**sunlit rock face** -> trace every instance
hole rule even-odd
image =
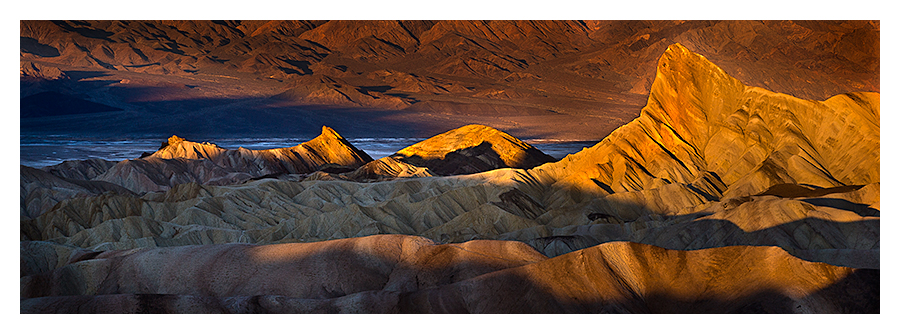
[[[469,174],[501,168],[510,168],[529,169],[545,163],[556,160],[524,142],[505,133],[484,125],[469,125],[443,133],[398,151],[393,157],[416,166],[427,167],[431,171],[439,175],[450,175]]]
[[[220,185],[189,182],[141,195],[112,192],[61,200],[46,212],[20,220],[22,242],[49,241],[60,247],[40,252],[47,258],[28,260],[22,282],[23,312],[49,312],[82,305],[92,312],[123,312],[151,304],[179,312],[877,312],[880,262],[880,96],[876,93],[846,93],[821,101],[805,100],[744,85],[702,56],[675,43],[660,57],[656,78],[642,114],[594,146],[555,162],[516,167],[506,161],[529,161],[528,148],[514,138],[484,126],[472,126],[445,133],[401,151],[389,160],[380,160],[345,174],[318,172],[303,180],[270,178]],[[239,253],[283,243],[307,251],[357,243],[339,256],[372,264],[372,280],[306,293],[254,290],[234,296],[194,287],[190,291],[130,290],[94,297],[102,287],[125,286],[107,281],[113,257],[147,256],[148,263],[169,263],[169,254],[233,251]],[[484,271],[456,282],[451,269],[438,284],[411,289],[388,288],[395,267],[405,259],[399,239],[454,248],[459,243],[473,241],[529,247],[548,259]],[[213,146],[172,139],[173,143],[159,151],[179,161],[198,161],[216,166],[232,154]],[[463,155],[485,163],[488,171],[441,177],[440,168],[458,169],[456,164],[426,164],[427,160],[446,162],[451,152],[471,150],[490,142],[492,150]],[[292,252],[312,268],[327,267],[332,260]],[[96,260],[69,262],[83,252],[102,252]],[[348,181],[353,174],[376,176],[365,182]],[[369,258],[375,248],[384,250],[386,260]],[[383,234],[407,235],[398,239],[369,238]],[[72,287],[78,296],[55,291]],[[138,161],[167,160],[152,156]],[[176,154],[204,157],[191,160]]]
[[[370,156],[354,147],[331,128],[323,127],[321,135],[309,141],[293,147],[262,150],[250,150],[242,148],[235,150],[227,150],[210,143],[195,143],[176,136],[169,138],[167,144],[156,152],[146,157],[120,162],[95,179],[121,185],[138,193],[165,191],[178,184],[193,182],[202,184],[223,185],[238,183],[257,177],[285,174],[307,174],[329,166],[353,169],[373,160]]]
[[[637,119],[617,130],[593,148],[568,157],[559,163],[539,167],[538,171],[548,173],[561,182],[594,193],[639,191],[676,183],[710,185],[712,197],[733,197],[757,194],[776,184],[793,183],[819,187],[868,184],[879,181],[880,163],[879,118],[880,112],[879,93],[851,93],[839,95],[824,101],[808,101],[743,85],[703,57],[675,44],[661,56],[648,103]],[[713,185],[719,182],[726,187]]]
[[[506,133],[484,125],[472,124],[439,134],[423,141],[402,149],[392,155],[369,163],[350,173],[345,173],[337,177],[343,179],[359,181],[382,180],[399,177],[403,178],[414,177],[441,176],[472,174],[503,168],[513,168],[526,169],[557,160],[528,144]],[[311,179],[325,179],[318,174]]]
[[[351,170],[372,161],[368,154],[356,148],[328,126],[322,128],[322,134],[311,140],[293,147],[262,150],[250,150],[242,148],[235,150],[224,149],[214,144],[191,142],[177,136],[170,137],[158,151],[138,159],[126,160],[117,163],[100,159],[69,161],[39,169],[21,166],[21,216],[30,218],[37,216],[53,207],[57,202],[75,197],[92,196],[107,192],[131,195],[165,191],[180,184],[193,183],[212,185],[228,185],[245,182],[251,179],[288,174],[307,174],[322,170]]]
[[[250,150],[242,148],[235,150],[222,149],[214,144],[190,142],[176,136],[169,138],[166,146],[145,158],[174,159],[202,159],[209,160],[218,166],[250,173],[256,176],[262,175],[286,173],[295,174],[310,173],[327,164],[350,167],[354,167],[373,160],[366,153],[357,149],[331,128],[323,126],[321,135],[309,141],[290,148],[281,148],[262,150]]]

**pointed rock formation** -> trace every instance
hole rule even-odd
[[[262,150],[250,150],[242,148],[231,150],[222,148],[214,144],[191,142],[174,135],[156,152],[140,159],[123,161],[115,165],[97,179],[120,185],[138,193],[165,191],[178,184],[193,182],[202,184],[223,185],[238,183],[254,178],[268,175],[289,174],[306,174],[314,172],[324,167],[337,166],[355,168],[373,160],[364,152],[359,150],[329,127],[323,125],[322,134],[311,140],[293,147]]]
[[[618,129],[594,147],[570,156],[555,164],[548,164],[537,169],[539,173],[547,173],[559,183],[589,193],[600,194],[646,190],[674,183],[700,185],[712,189],[712,198],[748,196],[759,193],[776,184],[791,183],[823,188],[848,185],[863,185],[879,181],[879,93],[851,93],[839,95],[822,102],[805,100],[743,85],[703,57],[676,44],[669,47],[660,60],[648,103],[637,119]],[[721,182],[725,189],[708,182],[709,176]]]

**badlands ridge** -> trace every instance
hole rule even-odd
[[[556,161],[514,137],[486,126],[471,125],[444,133],[375,161],[326,126],[319,137],[295,147],[260,151],[226,149],[173,136],[160,150],[141,158],[117,163],[99,160],[72,161],[41,169],[21,166],[21,313],[177,312],[182,313],[398,312],[505,313],[665,312],[880,313],[880,106],[878,93],[846,93],[821,101],[805,100],[745,85],[700,55],[674,43],[660,57],[648,100],[639,117],[618,129],[596,145]]]

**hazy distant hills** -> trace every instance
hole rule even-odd
[[[430,135],[471,123],[481,123],[523,138],[599,139],[634,118],[646,101],[655,73],[655,60],[669,45],[677,42],[705,55],[744,83],[805,98],[821,100],[843,92],[879,91],[879,23],[866,21],[828,22],[819,21],[403,21],[21,21],[22,97],[48,91],[87,97],[87,101],[124,109],[118,112],[72,117],[22,121],[23,131],[82,132],[106,121],[120,125],[106,132],[204,135],[209,132],[233,133],[249,123],[259,132],[315,134],[321,124],[330,124],[344,136],[379,130],[378,136]]]

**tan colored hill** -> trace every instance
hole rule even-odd
[[[222,185],[238,183],[257,177],[282,174],[308,174],[327,167],[354,168],[373,160],[365,153],[355,148],[331,128],[323,127],[321,135],[309,141],[290,148],[280,148],[264,150],[250,150],[242,148],[231,150],[221,148],[213,144],[191,142],[176,136],[169,138],[167,144],[156,152],[144,158],[120,162],[95,179],[121,185],[138,193],[165,191],[178,184],[193,182],[204,184]]]
[[[435,136],[402,149],[390,156],[368,163],[353,172],[341,174],[338,178],[358,181],[371,180],[381,180],[399,177],[425,177],[435,175],[455,175],[470,174],[503,168],[517,168],[526,169],[557,160],[528,144],[503,132],[484,125],[471,124]],[[328,179],[316,176],[311,179]]]
[[[326,175],[319,173],[311,175],[307,180],[329,180],[342,179],[356,181],[378,181],[396,178],[406,178],[427,177],[436,176],[426,167],[420,167],[403,161],[393,156],[389,156],[375,160],[364,165],[351,172],[343,173],[336,175]]]
[[[267,174],[288,173],[296,174],[303,173],[310,173],[327,164],[332,164],[342,166],[351,166],[370,161],[371,157],[356,148],[331,128],[323,125],[321,134],[309,141],[290,148],[281,148],[262,150],[251,150],[240,148],[236,150],[229,150],[223,149],[213,144],[190,142],[176,136],[169,138],[167,144],[155,153],[151,154],[148,158],[173,159],[181,158],[190,159],[204,159],[212,161],[219,166],[235,168],[251,173],[263,175]]]
[[[260,246],[240,244],[177,247],[93,253],[50,271],[21,277],[21,313],[92,313],[312,313],[879,313],[879,271],[845,268],[800,260],[775,247],[738,246],[689,251],[678,251],[627,242],[607,243],[547,260],[522,243],[502,241],[472,241],[461,244],[436,245],[427,239],[407,236],[385,235],[322,242]]]
[[[427,167],[431,171],[440,175],[455,175],[476,173],[501,168],[510,168],[529,169],[545,163],[556,160],[526,143],[503,132],[487,126],[473,124],[449,131],[402,149],[392,156],[397,159],[420,167]]]
[[[69,178],[62,176],[58,176],[53,173],[25,166],[20,166],[20,218],[33,218],[51,209],[59,202],[70,198],[92,196],[108,193],[113,193],[133,195],[128,189],[111,183],[100,181],[88,181],[77,178]]]
[[[293,147],[262,150],[250,150],[242,148],[235,150],[224,149],[213,144],[191,142],[174,135],[156,152],[140,159],[126,160],[117,163],[98,159],[68,161],[39,170],[22,166],[20,186],[21,218],[33,218],[49,210],[58,202],[75,197],[93,196],[109,192],[124,195],[130,195],[164,191],[180,184],[191,183],[214,185],[229,185],[243,182],[256,178],[286,174],[307,174],[320,170],[340,172],[356,168],[372,160],[365,152],[358,150],[331,128],[323,127],[321,135],[309,141]]]

